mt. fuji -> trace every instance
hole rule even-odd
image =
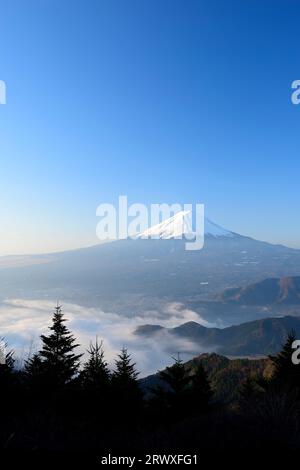
[[[184,235],[191,235],[195,234],[192,228],[192,211],[182,211],[178,212],[173,216],[156,225],[153,226],[137,235],[137,238],[145,238],[166,239],[179,238]],[[204,236],[223,237],[232,237],[238,235],[229,231],[214,223],[207,218],[204,218]]]
[[[176,239],[183,233],[190,233],[190,225],[186,223],[187,214],[181,212],[138,235],[136,239],[125,239],[76,250],[46,255],[0,258],[0,301],[7,298],[40,299],[58,299],[62,302],[70,302],[132,316],[140,315],[145,311],[165,311],[165,306],[175,303],[200,315],[208,321],[221,319],[228,323],[260,318],[263,313],[257,310],[242,309],[239,305],[235,313],[233,305],[228,312],[218,297],[225,288],[238,288],[269,278],[277,278],[300,275],[300,251],[282,246],[256,240],[230,231],[205,218],[204,231],[204,249],[192,251],[185,250],[186,238]],[[146,238],[153,235],[156,239]]]

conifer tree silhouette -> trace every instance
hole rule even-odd
[[[174,359],[173,365],[169,366],[164,370],[159,372],[158,377],[165,383],[164,387],[160,386],[152,391],[155,396],[154,403],[156,407],[164,409],[170,414],[169,417],[173,420],[181,417],[191,405],[191,402],[187,398],[191,398],[188,387],[190,382],[190,378],[187,370],[178,353],[178,357]]]
[[[0,369],[3,371],[11,372],[13,371],[15,362],[14,357],[14,351],[12,350],[7,350],[8,346],[4,339],[5,338],[0,338]]]
[[[8,348],[7,342],[6,344],[3,338],[0,342],[1,355],[0,372],[0,390],[2,402],[3,406],[2,405],[1,415],[2,417],[9,414],[11,409],[17,410],[21,402],[16,400],[21,396],[20,389],[20,383],[18,379],[20,374],[15,370],[15,366],[14,351],[6,349]]]
[[[111,377],[112,395],[111,409],[113,410],[114,416],[119,423],[123,421],[127,427],[132,425],[139,419],[142,406],[142,393],[137,378],[139,374],[135,368],[135,364],[132,360],[130,355],[125,347],[123,347],[115,363],[115,369]]]
[[[295,388],[295,387],[300,389],[300,363],[298,366],[292,362],[292,355],[295,350],[292,345],[296,338],[294,331],[291,331],[288,336],[284,345],[281,351],[276,355],[270,355],[269,358],[273,365],[274,370],[271,383],[283,386]]]
[[[248,376],[242,384],[239,393],[240,401],[245,402],[246,402],[252,398],[255,392],[255,384],[252,378]]]
[[[135,367],[136,364],[132,362],[131,357],[127,350],[124,346],[119,354],[117,359],[115,362],[115,369],[112,376],[112,380],[114,384],[121,388],[131,386],[135,386],[137,383],[137,378],[139,374],[136,370]]]
[[[189,376],[188,376],[184,365],[178,354],[178,358],[173,358],[175,363],[171,366],[167,366],[165,370],[159,372],[159,377],[168,384],[172,392],[176,394],[183,392],[186,388],[190,380]]]
[[[24,372],[27,385],[31,392],[35,393],[42,392],[42,388],[44,384],[44,373],[43,362],[39,353],[36,353],[26,361],[24,367]]]
[[[75,354],[74,351],[78,346],[74,337],[64,324],[66,320],[63,315],[61,306],[58,304],[53,315],[52,324],[49,328],[51,332],[50,336],[41,335],[42,344],[42,348],[39,354],[43,363],[43,373],[45,376],[49,385],[55,387],[62,387],[68,384],[75,376],[78,372],[79,368],[79,360],[82,354]]]
[[[251,412],[254,404],[256,405],[261,397],[262,399],[262,393],[264,389],[259,383],[258,381],[249,376],[248,376],[241,385],[239,392],[238,399],[238,403],[241,410],[248,413]]]
[[[5,342],[3,338],[0,338],[0,355],[1,359],[0,364],[0,380],[2,387],[4,387],[10,384],[12,380],[12,378],[14,371],[15,360],[14,357],[14,351],[12,350],[7,351],[7,346],[9,346]]]
[[[213,394],[208,377],[208,375],[203,366],[201,362],[196,365],[196,366],[193,370],[190,376],[190,381],[191,393],[193,398],[192,401],[195,408],[201,410],[206,409]]]
[[[102,389],[106,388],[109,384],[110,378],[110,374],[107,363],[104,357],[103,342],[101,341],[99,345],[97,338],[95,344],[91,342],[88,350],[87,351],[89,357],[84,366],[83,370],[81,374],[82,383],[86,389]]]

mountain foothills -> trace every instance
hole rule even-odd
[[[273,304],[282,305],[296,305],[300,304],[300,276],[295,277],[271,278],[243,287],[227,289],[222,294],[221,299],[225,302],[232,302],[247,305],[275,305]]]
[[[272,362],[268,358],[256,359],[230,359],[224,356],[214,353],[204,353],[195,357],[191,360],[184,363],[184,368],[191,376],[200,364],[206,372],[214,394],[214,400],[228,403],[238,401],[240,397],[241,387],[249,377],[253,380],[267,380],[272,376],[273,370]],[[152,391],[160,387],[165,388],[166,386],[159,372],[140,380],[142,388],[149,398],[152,396]]]
[[[170,337],[181,338],[189,341],[195,345],[195,350],[199,350],[216,351],[221,354],[229,356],[256,356],[277,353],[280,349],[291,331],[295,333],[296,337],[300,339],[300,318],[289,316],[279,318],[268,318],[245,323],[235,326],[228,327],[223,329],[217,328],[207,328],[195,322],[188,322],[177,327],[173,328],[164,328],[158,325],[141,325],[135,331],[135,335],[150,337],[159,342],[168,341]]]

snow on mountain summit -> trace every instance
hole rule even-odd
[[[165,239],[180,238],[184,235],[191,234],[195,234],[192,228],[192,212],[183,210],[176,213],[171,217],[158,224],[155,225],[137,235],[137,238],[148,238]],[[233,237],[235,234],[214,223],[207,218],[205,218],[204,225],[204,232],[205,236],[218,237]]]
[[[148,238],[169,239],[178,237],[182,237],[182,235],[187,234],[192,232],[191,220],[190,213],[192,211],[181,211],[176,213],[171,217],[158,224],[151,227],[138,235],[138,238]]]

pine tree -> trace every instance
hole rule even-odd
[[[49,386],[58,387],[62,387],[71,382],[71,381],[79,371],[79,360],[82,354],[75,354],[74,351],[78,346],[74,337],[73,336],[64,324],[66,320],[63,315],[61,307],[58,305],[55,309],[50,329],[52,333],[48,336],[44,335],[41,336],[42,344],[42,349],[40,352],[40,356],[43,363],[43,374],[46,375]]]
[[[201,362],[200,364],[199,362],[190,377],[190,383],[194,406],[198,409],[205,409],[208,405],[211,398],[213,394],[209,381],[208,376]]]
[[[239,396],[238,401],[239,405],[243,411],[248,411],[252,409],[254,401],[256,404],[257,402],[260,397],[259,398],[259,393],[262,393],[263,389],[260,389],[258,384],[257,381],[253,379],[254,378],[248,376],[243,382],[239,391]]]
[[[168,367],[164,370],[159,372],[159,378],[166,382],[170,388],[173,393],[178,394],[183,392],[186,388],[190,380],[184,365],[178,354],[178,358],[174,358],[174,364]]]
[[[137,378],[139,374],[135,368],[135,363],[132,362],[131,357],[126,348],[123,347],[115,363],[115,369],[111,378],[112,392],[111,403],[110,407],[113,412],[114,419],[125,424],[127,428],[135,423],[140,417],[140,413],[143,405],[142,394]]]
[[[300,365],[293,364],[292,360],[292,356],[294,349],[292,346],[296,338],[294,330],[288,336],[286,341],[281,351],[277,355],[273,356],[269,356],[270,360],[272,361],[273,367],[272,384],[284,385],[288,387],[293,387],[300,388]]]
[[[207,408],[212,395],[212,391],[210,385],[207,374],[201,363],[191,370],[187,369],[178,354],[178,358],[174,358],[174,364],[159,372],[159,378],[167,385],[164,387],[160,387],[151,390],[154,395],[153,404],[156,408],[165,408],[170,410],[172,419],[192,414],[198,411],[202,411]]]
[[[112,380],[114,384],[121,388],[136,385],[137,381],[137,378],[139,374],[136,370],[135,367],[136,364],[132,362],[131,357],[127,349],[123,347],[115,363],[115,370],[112,376]]]
[[[151,390],[154,394],[153,404],[160,415],[164,416],[165,412],[165,418],[173,421],[181,418],[188,413],[192,405],[191,400],[192,396],[189,388],[190,378],[187,370],[178,354],[178,358],[173,358],[174,362],[172,366],[168,366],[165,370],[159,372],[159,377],[166,385]]]
[[[10,350],[7,350],[7,345],[2,337],[1,339],[0,337],[0,382],[2,386],[7,385],[11,383],[12,376],[14,372],[14,367],[15,363],[14,356],[14,351]]]
[[[39,353],[35,353],[32,357],[25,361],[24,371],[25,377],[27,384],[32,392],[37,392],[42,391],[41,389],[43,385],[47,386],[47,384],[44,384],[44,364]]]
[[[15,412],[19,407],[21,403],[19,399],[20,395],[20,374],[15,368],[14,351],[7,349],[7,345],[2,338],[0,342],[1,359],[0,366],[0,394],[3,405],[1,411],[1,417],[8,415],[10,415],[12,408]]]
[[[91,343],[89,348],[87,351],[89,357],[87,361],[84,366],[81,376],[82,382],[86,389],[102,389],[107,388],[110,380],[110,374],[107,363],[104,358],[103,342],[98,343],[97,338],[95,344]]]

